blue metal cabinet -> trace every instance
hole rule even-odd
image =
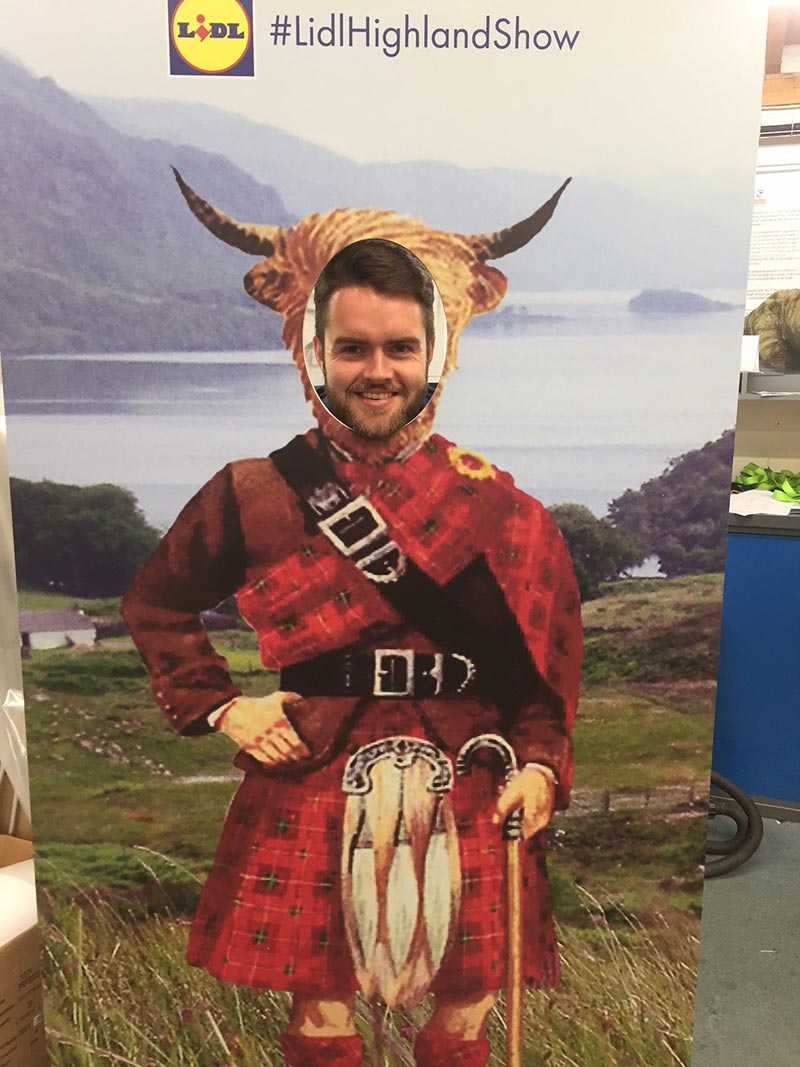
[[[800,520],[755,516],[731,526],[727,550],[713,756],[713,768],[754,796],[800,804]]]

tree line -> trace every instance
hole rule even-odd
[[[618,578],[650,557],[658,558],[660,572],[667,577],[720,572],[724,569],[734,436],[734,430],[727,430],[717,439],[671,460],[660,475],[647,481],[637,490],[629,489],[610,503],[606,517],[598,518],[585,506],[574,504],[557,504],[549,509],[560,528],[570,552],[583,599],[590,599],[599,595],[601,583]]]
[[[153,552],[160,539],[159,531],[147,523],[134,494],[116,485],[106,484],[75,486],[46,481],[34,482],[11,477],[10,484],[18,584],[22,586],[93,599],[121,596],[137,570]]]

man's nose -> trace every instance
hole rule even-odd
[[[390,378],[392,373],[391,362],[388,356],[382,347],[376,346],[370,350],[369,356],[364,371],[365,375],[372,379],[383,379]]]

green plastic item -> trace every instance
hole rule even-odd
[[[791,503],[800,502],[800,473],[796,473],[786,469],[775,471],[768,467],[763,467],[755,463],[748,463],[741,471],[736,479],[736,484],[751,489],[760,489],[770,491],[774,499]]]

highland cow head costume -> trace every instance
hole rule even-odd
[[[456,366],[458,338],[472,317],[493,310],[504,297],[508,279],[487,262],[510,254],[527,244],[549,221],[568,182],[529,217],[501,231],[466,235],[434,230],[417,221],[388,211],[337,209],[322,215],[311,214],[289,229],[274,226],[242,224],[219,212],[190,188],[176,170],[176,178],[187,203],[197,218],[213,235],[248,254],[266,257],[245,275],[244,286],[249,295],[285,318],[281,337],[292,354],[302,379],[306,399],[312,403],[314,416],[327,435],[360,452],[372,463],[402,451],[410,442],[417,441],[431,432],[438,397],[434,397],[421,416],[382,449],[372,443],[366,448],[357,436],[344,430],[319,401],[306,373],[303,345],[303,318],[312,288],[323,267],[337,251],[358,240],[380,238],[396,242],[413,252],[430,272],[442,298],[446,314],[448,341],[442,379]]]
[[[505,935],[502,848],[494,816],[498,782],[488,764],[454,785],[447,804],[408,805],[401,772],[382,780],[381,789],[395,792],[386,818],[377,804],[348,809],[347,826],[354,844],[370,848],[370,902],[349,912],[342,899],[361,875],[341,860],[346,799],[341,787],[349,758],[399,737],[447,764],[473,735],[494,731],[510,742],[519,760],[555,783],[555,805],[567,806],[572,773],[571,730],[577,698],[580,655],[580,602],[565,546],[547,511],[483,458],[432,433],[437,395],[416,418],[384,440],[366,440],[330,415],[307,376],[301,331],[309,293],[329,257],[353,242],[376,237],[405,246],[425,264],[441,292],[449,331],[443,378],[455,366],[458,336],[472,316],[495,308],[505,294],[506,277],[486,262],[525,245],[550,219],[564,187],[528,219],[496,234],[445,234],[389,212],[341,209],[307,217],[290,229],[237,223],[206,203],[176,174],[189,208],[212,234],[250,254],[266,257],[245,275],[246,291],[284,317],[283,340],[292,351],[319,428],[266,458],[235,461],[222,470],[191,500],[130,588],[122,609],[147,666],[157,701],[177,731],[202,734],[241,693],[205,634],[198,613],[232,595],[257,635],[264,667],[281,673],[279,689],[301,694],[284,712],[305,753],[284,765],[267,765],[244,750],[234,760],[246,776],[232,803],[191,932],[188,960],[225,980],[319,998],[348,995],[360,984],[398,1002],[416,1001],[425,991],[473,994],[503,987]],[[543,831],[526,842],[523,859],[524,980],[530,988],[554,985],[560,972],[545,869]],[[431,856],[414,845],[439,830],[447,839],[442,869],[452,868],[455,831],[458,886],[444,935],[427,920]],[[360,1042],[351,1036],[314,1039],[293,1032],[283,1044],[287,1064],[360,1063]],[[447,1060],[480,1066],[489,1054],[485,1039],[456,1042],[433,1028],[417,1041],[418,1064],[431,1067]],[[392,887],[398,881],[397,849],[406,842],[403,897],[416,899],[417,907],[391,909]],[[366,956],[390,970],[373,985]],[[381,852],[380,834],[395,847]]]

